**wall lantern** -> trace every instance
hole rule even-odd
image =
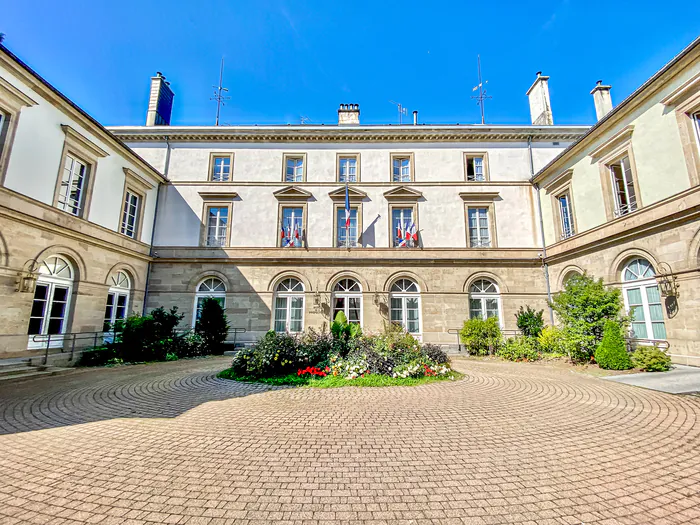
[[[19,282],[18,286],[17,291],[23,293],[34,293],[37,281],[37,274],[30,272],[21,272],[19,278]]]
[[[679,287],[676,276],[673,273],[669,264],[661,262],[659,265],[659,273],[656,278],[660,292],[663,297],[679,297],[678,289]]]

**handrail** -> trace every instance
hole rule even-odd
[[[660,349],[666,351],[670,350],[670,344],[668,341],[664,340],[646,339],[625,337],[625,339],[627,350],[631,352],[633,350],[633,346],[640,344],[643,346],[655,346]]]

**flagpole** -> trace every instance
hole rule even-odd
[[[346,226],[345,224],[346,234],[346,246],[348,250],[350,249],[349,234],[349,220],[346,220]],[[348,179],[349,173],[346,173],[346,188],[345,190],[346,194],[346,198],[349,203],[349,184]],[[351,214],[349,207],[348,206],[348,211],[347,213]]]

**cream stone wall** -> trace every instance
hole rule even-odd
[[[67,125],[109,154],[105,157],[100,158],[93,173],[94,183],[90,197],[90,204],[86,217],[89,221],[113,231],[118,231],[120,226],[123,194],[126,176],[122,168],[128,168],[150,182],[153,188],[146,193],[140,240],[150,242],[156,198],[158,180],[101,137],[67,114],[65,110],[45,98],[37,89],[33,89],[7,69],[0,66],[0,77],[35,101],[37,105],[22,108],[19,118],[4,181],[4,186],[48,205],[52,205],[61,167],[62,153],[66,135],[60,126]]]

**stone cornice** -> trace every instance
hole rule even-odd
[[[588,130],[589,126],[495,126],[473,125],[438,126],[419,125],[399,126],[304,126],[272,126],[166,127],[109,127],[110,131],[122,140],[128,142],[159,141],[182,142],[343,142],[433,142],[518,141],[525,142],[530,138],[535,141],[572,141],[577,139]]]

